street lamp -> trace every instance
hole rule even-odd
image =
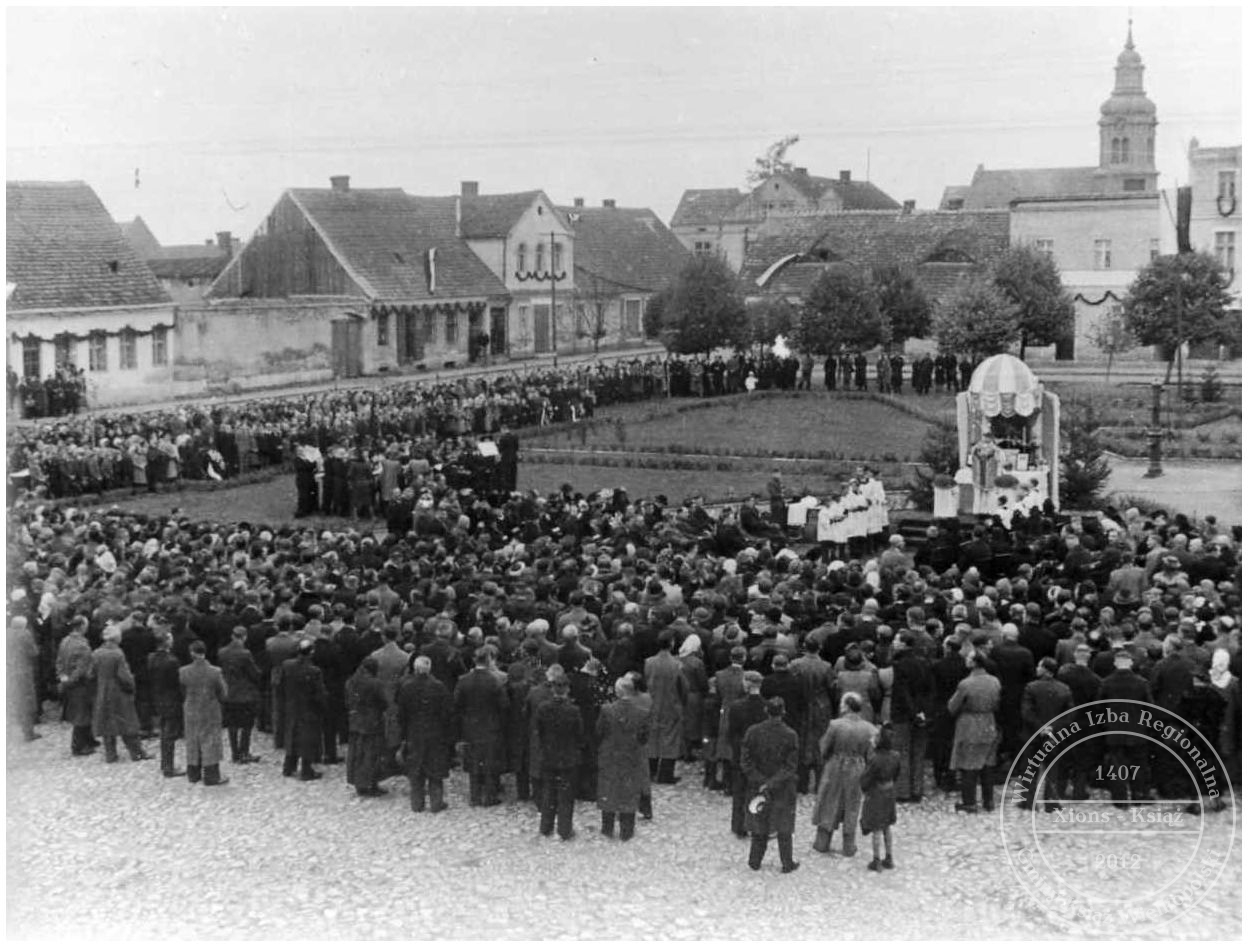
[[[1163,431],[1161,425],[1161,397],[1164,385],[1160,379],[1153,379],[1152,386],[1153,396],[1151,426],[1147,433],[1149,444],[1149,465],[1144,477],[1149,478],[1155,478],[1163,475],[1161,462],[1162,442]]]

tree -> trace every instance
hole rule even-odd
[[[1168,362],[1179,359],[1180,384],[1182,380],[1181,352],[1183,344],[1231,344],[1236,334],[1225,314],[1231,299],[1227,291],[1226,274],[1213,256],[1204,252],[1160,256],[1143,268],[1129,288],[1123,307],[1126,325],[1142,344],[1159,346]],[[1166,383],[1170,378],[1172,364],[1167,366]]]
[[[1090,402],[1073,402],[1062,414],[1067,444],[1060,457],[1061,469],[1060,486],[1062,503],[1067,509],[1093,509],[1112,471],[1098,436],[1098,412]]]
[[[889,326],[881,314],[876,295],[871,285],[855,272],[838,269],[828,269],[823,272],[811,288],[804,302],[794,334],[796,343],[802,351],[827,356],[842,346],[860,350],[872,348],[889,340]]]
[[[683,354],[707,353],[720,346],[737,344],[745,332],[746,313],[735,275],[721,256],[694,256],[682,269],[673,283],[663,291],[651,298],[644,315],[647,333],[658,337],[669,351]]]
[[[963,285],[952,298],[937,307],[933,322],[933,332],[941,349],[967,355],[976,363],[986,357],[1006,351],[1019,337],[1019,311],[994,284],[984,279],[975,279]]]
[[[594,273],[582,272],[578,274],[575,293],[576,327],[575,336],[591,338],[594,354],[598,353],[601,341],[607,334],[607,316],[611,304],[617,297],[614,285]]]
[[[872,281],[879,303],[880,312],[889,325],[893,342],[903,344],[908,338],[926,338],[931,331],[931,306],[926,296],[918,286],[912,274],[898,266],[890,265],[875,268],[872,273]]]
[[[937,425],[930,429],[922,444],[919,455],[919,464],[914,469],[915,480],[910,483],[908,491],[910,501],[919,509],[932,511],[934,503],[934,481],[937,476],[954,476],[961,465],[960,445],[957,428],[950,425]]]
[[[1121,307],[1115,307],[1108,317],[1097,324],[1088,335],[1088,340],[1103,354],[1107,356],[1106,381],[1109,381],[1115,356],[1138,346],[1138,341],[1128,326]]]
[[[793,134],[780,139],[768,147],[764,155],[755,159],[754,167],[747,172],[747,183],[750,187],[754,187],[776,174],[792,171],[793,163],[785,160],[788,149],[800,141],[800,135]]]
[[[1015,246],[1007,250],[993,267],[993,282],[1019,310],[1019,358],[1023,360],[1028,345],[1043,346],[1052,345],[1073,334],[1075,314],[1073,300],[1062,285],[1059,271],[1050,256],[1031,247]]]
[[[769,347],[774,343],[777,336],[791,337],[799,319],[799,311],[785,298],[773,298],[754,301],[747,306],[747,319],[744,335],[741,340],[741,347],[746,348],[756,345]]]

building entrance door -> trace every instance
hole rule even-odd
[[[542,354],[551,352],[551,311],[549,305],[534,305],[533,310],[534,340],[535,353]]]

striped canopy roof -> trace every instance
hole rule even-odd
[[[970,396],[984,416],[1030,416],[1038,410],[1042,401],[1043,386],[1028,366],[1017,357],[1007,354],[999,354],[982,361],[972,375],[968,390]]]

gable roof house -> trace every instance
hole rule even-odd
[[[902,205],[871,182],[854,180],[850,170],[842,170],[837,178],[812,175],[801,167],[771,175],[747,193],[731,189],[685,190],[671,223],[671,229],[686,247],[697,254],[722,253],[733,270],[739,270],[744,260],[751,237],[769,219],[857,211],[899,211]]]
[[[25,182],[6,183],[6,280],[9,286],[6,317],[9,335],[8,361],[23,376],[44,378],[61,365],[77,366],[87,371],[89,405],[156,399],[166,394],[172,362],[168,335],[175,322],[175,304],[136,252],[90,186],[82,182]]]
[[[876,267],[897,266],[914,274],[917,284],[934,304],[950,297],[965,279],[991,266],[1009,246],[1009,211],[952,212],[932,211],[915,212],[908,208],[899,213],[880,211],[850,212],[770,221],[751,243],[739,277],[747,300],[779,297],[799,303],[826,269],[843,268],[867,275]]]
[[[214,281],[204,307],[189,313],[186,335],[213,339],[200,346],[199,356],[208,362],[219,355],[249,356],[253,366],[280,361],[308,370],[344,375],[468,361],[471,336],[491,305],[506,305],[507,289],[464,240],[460,228],[462,208],[458,197],[416,197],[396,188],[352,189],[347,176],[333,177],[329,189],[294,188],[284,192],[257,232]]]
[[[588,339],[595,350],[604,341],[640,341],[644,335],[642,315],[649,298],[674,281],[690,256],[689,251],[649,208],[619,208],[615,206],[585,207],[583,200],[577,199],[572,207],[559,207],[574,228],[577,250],[575,269],[576,301],[576,337]]]
[[[479,182],[463,181],[458,199],[461,203],[461,231],[466,242],[505,287],[511,301],[505,306],[492,306],[489,317],[489,345],[492,353],[544,353],[573,350],[576,341],[572,315],[572,301],[575,289],[576,236],[567,219],[542,190],[497,194],[480,194]]]
[[[177,303],[193,302],[203,298],[204,293],[224,268],[238,248],[238,242],[228,231],[218,232],[214,240],[207,240],[202,244],[162,246],[141,216],[136,216],[133,221],[119,225],[127,240],[147,263],[162,285]]]

